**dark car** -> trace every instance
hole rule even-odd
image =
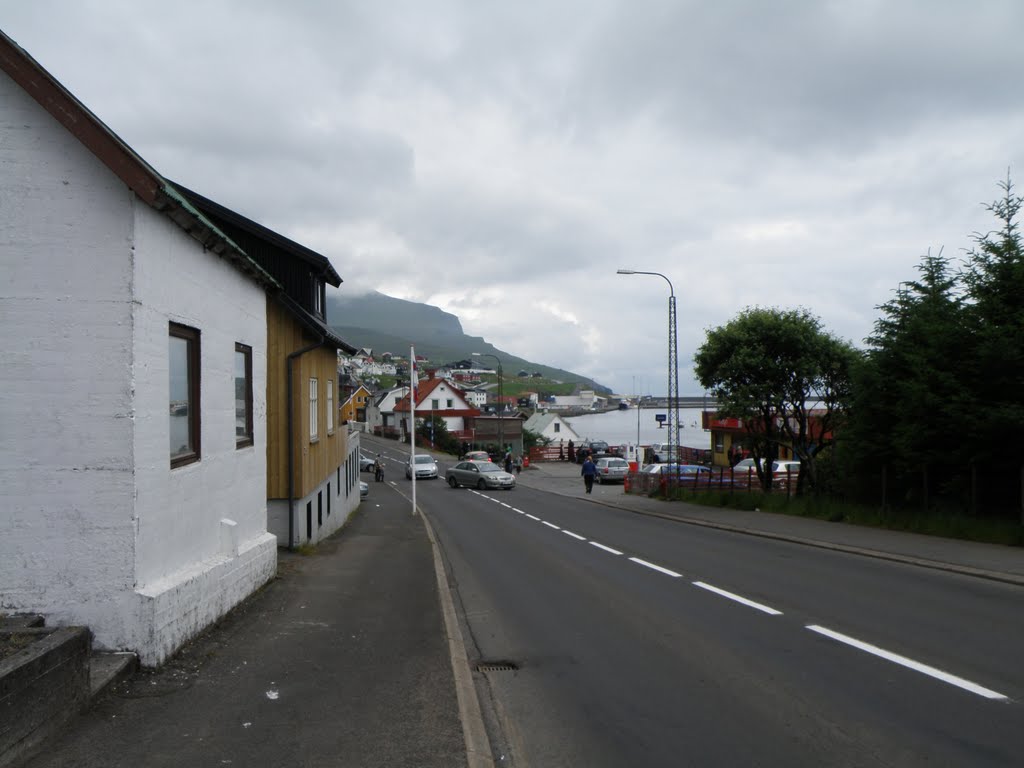
[[[606,455],[609,451],[609,444],[605,441],[592,441],[582,444],[577,450],[577,463],[582,464],[589,455],[593,459]]]

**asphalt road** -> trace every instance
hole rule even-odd
[[[1024,593],[1019,587],[636,515],[521,486],[510,493],[449,489],[442,480],[417,483],[418,501],[438,535],[472,660],[504,667],[476,675],[497,764],[517,766],[1018,766],[1024,764],[1024,666],[1020,651],[1024,630]],[[390,478],[406,483],[396,468]]]

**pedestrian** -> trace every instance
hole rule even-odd
[[[563,442],[565,441],[560,440],[559,447],[559,461],[565,461],[565,456]]]
[[[515,472],[517,475],[521,473],[523,465],[523,461],[521,456],[517,454],[513,461],[513,465]]]
[[[571,463],[576,463],[576,458],[574,444],[573,440],[571,438],[568,443],[568,461]]]
[[[376,459],[374,467],[375,475],[375,481],[378,482],[383,481],[384,475],[384,467],[382,455],[378,453]]]
[[[504,464],[504,468],[506,472],[511,474],[513,469],[513,461],[511,452],[507,452],[505,455]]]
[[[582,464],[581,473],[583,477],[587,494],[591,494],[595,477],[597,473],[597,469],[591,457],[588,455]]]

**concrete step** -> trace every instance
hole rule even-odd
[[[90,657],[90,699],[94,701],[107,692],[116,684],[131,677],[138,668],[138,658],[136,654],[128,652],[97,652],[92,653]]]

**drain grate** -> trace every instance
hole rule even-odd
[[[477,671],[486,673],[489,672],[500,672],[517,671],[519,668],[516,663],[509,661],[493,661],[489,662],[479,662],[476,667]]]

